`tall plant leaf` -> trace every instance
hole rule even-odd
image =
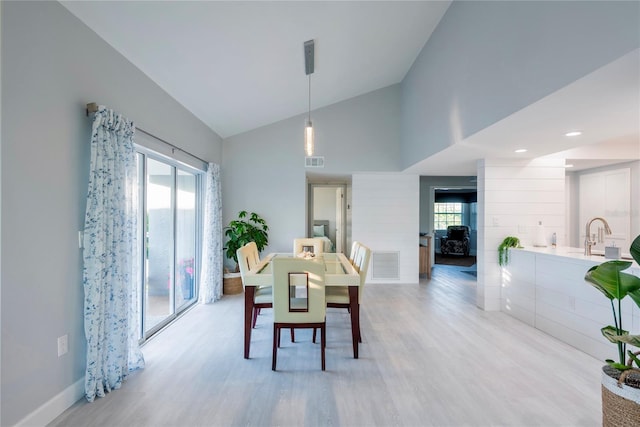
[[[640,265],[640,235],[634,239],[634,240],[631,245],[630,250],[631,255],[636,262],[636,263]]]
[[[638,235],[631,244],[630,249],[630,253],[636,263],[640,265],[640,235]],[[640,289],[633,291],[628,291],[629,295],[639,308],[640,306]]]
[[[630,291],[628,294],[638,307],[640,307],[640,290],[635,290],[637,291]]]
[[[618,331],[614,326],[609,325],[601,329],[602,335],[609,341],[613,343],[623,342],[627,342],[626,340],[628,336],[628,331],[622,330]]]
[[[634,346],[640,348],[640,335],[628,335],[628,332],[627,334],[611,337],[616,341],[618,341],[626,343]]]
[[[630,292],[640,289],[640,278],[620,272],[631,266],[631,262],[616,260],[612,260],[593,267],[588,270],[585,276],[585,280],[602,292],[608,298],[621,300]],[[628,277],[635,277],[636,281]]]

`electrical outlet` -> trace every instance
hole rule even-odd
[[[64,336],[58,337],[57,341],[58,351],[58,357],[62,356],[68,352],[68,335],[65,334]]]

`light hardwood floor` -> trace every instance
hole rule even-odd
[[[358,361],[353,359],[347,310],[328,310],[326,372],[321,372],[319,344],[311,344],[310,331],[298,330],[296,343],[290,343],[285,333],[278,355],[278,372],[271,372],[272,323],[270,310],[264,310],[252,335],[251,360],[243,359],[242,319],[243,295],[227,296],[213,305],[200,305],[143,347],[147,368],[130,376],[122,388],[92,403],[78,402],[49,425],[54,426],[305,426],[601,426],[600,379],[601,362],[500,312],[485,312],[475,307],[475,277],[461,272],[466,268],[436,265],[430,281],[422,280],[419,285],[366,285],[361,314],[363,340]]]

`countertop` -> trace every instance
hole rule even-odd
[[[590,262],[600,263],[611,260],[605,258],[603,252],[595,250],[593,251],[591,256],[584,256],[584,248],[566,247],[556,247],[554,248],[550,246],[543,247],[526,246],[518,249],[534,253],[541,254],[564,257],[579,260],[592,261]],[[632,262],[632,268],[640,268],[638,264],[633,259],[628,252],[622,252],[622,260]]]

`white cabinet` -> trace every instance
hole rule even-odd
[[[613,242],[617,246],[623,248],[629,248],[631,241],[630,233],[631,221],[631,181],[629,168],[620,169],[580,175],[579,184],[579,219],[580,245],[584,247],[586,223],[592,218],[599,217],[606,219],[612,230],[612,235],[604,237],[604,242],[597,243],[592,249],[603,251],[605,246],[610,246]],[[603,226],[601,222],[597,221],[592,224],[591,233],[598,235],[598,228]]]
[[[518,250],[510,249],[510,260],[507,270],[508,274],[503,276],[503,282],[501,292],[501,310],[531,326],[535,326],[535,254]]]
[[[600,332],[600,328],[613,323],[610,302],[599,291],[584,280],[584,275],[590,267],[605,261],[602,257],[586,257],[572,248],[563,254],[563,247],[555,251],[548,248],[545,253],[534,250],[512,250],[509,265],[505,268],[501,293],[502,311],[564,342],[569,344],[598,359],[616,358],[616,347],[605,339]],[[623,300],[623,325],[634,334],[640,332],[640,311],[629,297]],[[626,272],[640,276],[640,269],[636,264]]]

